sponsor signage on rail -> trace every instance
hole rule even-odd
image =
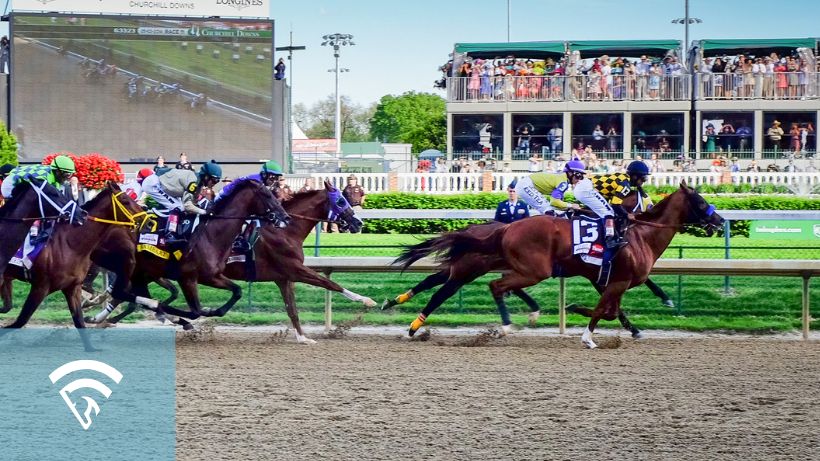
[[[768,220],[764,221],[752,221],[750,227],[750,238],[761,239],[779,239],[808,240],[820,242],[820,221],[804,220]]]
[[[268,18],[270,14],[270,0],[107,0],[103,2],[98,0],[13,0],[12,11],[53,12],[88,14],[122,14],[176,16],[203,16]]]

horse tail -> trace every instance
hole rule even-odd
[[[500,242],[507,227],[498,223],[474,225],[459,231],[450,232],[440,236],[429,239],[408,247],[393,263],[401,265],[403,271],[421,258],[433,255],[439,255],[438,259],[441,263],[449,265],[467,253],[491,254],[496,252],[500,246]],[[481,232],[473,232],[477,230]]]

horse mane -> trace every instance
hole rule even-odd
[[[672,197],[677,195],[681,193],[687,193],[689,189],[687,185],[687,189],[679,188],[674,192],[668,195],[661,200],[650,209],[641,214],[642,217],[649,218],[655,218],[661,215],[670,202]]]
[[[300,205],[303,200],[307,200],[312,198],[317,195],[318,195],[326,190],[322,189],[313,189],[313,190],[297,192],[289,200],[282,202],[282,204],[286,211],[293,209],[296,205]]]
[[[230,193],[224,196],[219,200],[214,203],[212,210],[213,214],[222,214],[230,202],[232,202],[231,198],[235,196],[242,191],[249,188],[256,188],[262,191],[262,193],[266,193],[271,194],[271,192],[256,181],[251,179],[243,179],[235,184]]]
[[[5,216],[15,209],[21,200],[22,201],[27,191],[31,190],[34,191],[32,185],[26,181],[22,181],[21,183],[14,187],[11,198],[6,199],[4,206],[0,207],[0,216]]]
[[[110,194],[114,192],[109,181],[105,187],[90,200],[86,201],[87,202],[80,207],[87,211],[97,206],[99,201],[101,201],[103,196],[110,197]],[[109,194],[105,194],[105,192],[109,192]]]

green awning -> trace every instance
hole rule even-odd
[[[562,56],[565,50],[563,41],[538,41],[536,42],[512,42],[490,43],[457,43],[455,46],[455,53],[463,53],[476,58],[491,59],[497,57],[505,57],[509,55],[513,55],[517,58],[530,58],[555,57]]]
[[[608,54],[612,57],[636,57],[643,54],[652,55],[657,55],[664,54],[670,50],[679,50],[682,43],[678,40],[598,40],[596,41],[590,40],[588,41],[572,41],[568,43],[570,52],[577,51],[581,52],[582,58],[587,58],[593,56],[604,54]]]
[[[700,46],[703,51],[708,51],[712,54],[730,50],[773,49],[778,48],[784,48],[793,49],[802,47],[809,48],[814,48],[816,44],[816,39],[810,38],[798,38],[794,39],[705,39],[700,41]]]

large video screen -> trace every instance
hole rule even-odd
[[[193,162],[216,160],[254,161],[271,157],[273,21],[254,22],[241,20],[50,16],[38,14],[13,14],[12,19],[12,127],[20,139],[23,159],[38,159],[51,152],[68,151],[78,153],[99,152],[119,160],[150,161],[160,155],[171,161],[184,151]]]

